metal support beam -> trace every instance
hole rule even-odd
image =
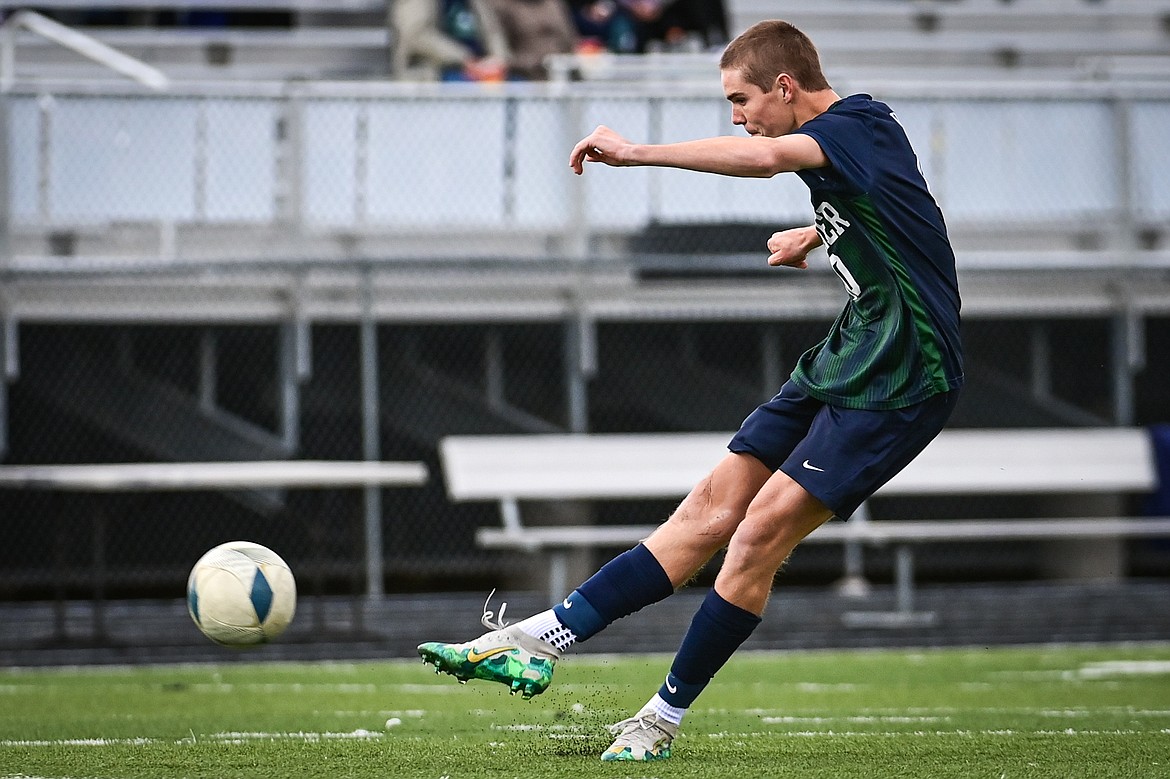
[[[19,350],[19,324],[14,316],[5,316],[0,324],[3,329],[3,378],[5,382],[15,382],[19,377],[20,373]]]
[[[590,249],[590,234],[586,186],[585,177],[563,176],[567,191],[566,200],[569,205],[569,216],[561,245],[561,250],[565,256],[581,261],[588,256]],[[571,149],[583,132],[584,122],[583,98],[565,96],[566,107],[563,146]]]
[[[10,185],[13,174],[10,168],[10,154],[9,125],[11,120],[10,99],[7,93],[0,92],[0,270],[12,265]]]
[[[761,378],[763,387],[761,395],[769,396],[777,394],[785,379],[784,375],[783,354],[779,328],[774,324],[768,324],[763,327],[761,335]]]
[[[591,319],[583,314],[566,321],[565,332],[565,376],[567,392],[567,411],[569,431],[574,432],[588,432],[589,427],[588,408],[588,381],[597,373],[596,323]]]
[[[381,460],[377,332],[377,325],[373,317],[372,280],[367,272],[363,278],[363,302],[359,335],[361,370],[362,449],[364,459],[368,461]],[[364,491],[366,578],[366,594],[369,600],[379,600],[384,593],[384,573],[381,490],[375,486],[367,486]]]
[[[485,394],[489,407],[496,409],[503,408],[506,404],[505,372],[503,342],[499,327],[491,326],[485,331],[484,358],[484,374]]]
[[[565,550],[554,550],[550,552],[549,571],[549,602],[555,602],[564,597],[568,591],[569,553]]]
[[[294,234],[303,235],[305,230],[304,219],[305,180],[304,159],[305,152],[304,97],[301,88],[292,86],[277,120],[275,131],[278,139],[276,166],[277,185],[274,191],[274,209],[279,218]]]
[[[213,412],[217,405],[218,365],[218,336],[210,329],[204,329],[200,335],[199,352],[199,365],[198,398],[200,409],[205,413]]]
[[[1048,326],[1042,322],[1034,322],[1029,329],[1029,340],[1031,364],[1031,394],[1035,400],[1047,400],[1051,395],[1052,382],[1051,375],[1051,349]]]
[[[896,606],[898,613],[908,615],[913,613],[914,582],[913,563],[913,552],[908,544],[899,544],[895,550],[895,576]]]
[[[1113,221],[1114,234],[1112,238],[1117,248],[1132,251],[1137,247],[1137,236],[1134,200],[1135,184],[1133,150],[1131,145],[1133,141],[1132,101],[1115,98],[1110,101],[1112,108],[1113,130],[1116,138],[1111,147],[1116,155],[1114,166],[1118,196],[1117,216]]]
[[[306,354],[309,348],[306,343],[309,337],[308,327],[300,322],[285,322],[280,326],[278,368],[279,374],[281,403],[280,412],[280,434],[284,447],[290,452],[294,452],[299,448],[300,426],[299,414],[300,410],[300,382],[308,373]]]
[[[0,460],[6,459],[9,451],[10,439],[8,384],[19,378],[19,326],[14,317],[6,316],[0,321],[0,346],[3,370],[0,380]]]
[[[369,216],[370,161],[370,147],[369,112],[368,103],[362,101],[359,105],[354,127],[354,183],[353,218],[356,225],[363,225],[367,223]]]
[[[1114,316],[1112,324],[1112,368],[1114,412],[1114,423],[1120,426],[1129,426],[1135,423],[1134,375],[1145,367],[1145,323],[1140,313],[1128,309]]]
[[[10,431],[9,430],[9,415],[8,386],[6,381],[0,381],[0,460],[7,459],[9,448]]]
[[[870,584],[864,575],[864,550],[862,542],[855,540],[848,540],[843,544],[844,560],[844,570],[842,578],[836,585],[838,592],[844,596],[851,597],[863,597],[868,595],[871,590]],[[864,526],[870,520],[868,503],[863,502],[855,511],[851,518],[847,522],[851,525],[859,525]]]

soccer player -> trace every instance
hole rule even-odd
[[[849,298],[824,340],[804,353],[778,394],[751,413],[728,444],[729,452],[645,541],[610,561],[553,608],[509,626],[484,613],[488,634],[464,644],[426,643],[418,647],[423,660],[456,677],[500,681],[528,698],[546,689],[560,653],[619,619],[671,595],[725,546],[727,552],[714,584],[693,619],[661,687],[634,716],[611,727],[617,738],[601,759],[644,761],[666,758],[687,709],[760,621],[776,574],[797,543],[834,515],[843,519],[915,457],[939,433],[953,410],[963,380],[955,261],[942,216],[922,176],[908,138],[889,107],[863,94],[840,98],[824,78],[814,44],[799,30],[784,21],[764,21],[749,28],[726,47],[719,65],[733,123],[745,127],[748,137],[719,137],[660,145],[635,144],[601,125],[574,147],[568,162],[577,175],[590,163],[623,166],[653,165],[743,177],[766,177],[793,171],[810,187],[813,225],[774,233],[767,243],[769,265],[805,268],[809,251],[823,244]]]

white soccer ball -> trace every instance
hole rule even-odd
[[[290,568],[280,556],[262,545],[244,541],[233,541],[212,548],[196,562],[189,576],[187,587],[188,610],[197,627],[211,640],[224,646],[247,647],[268,642],[280,635],[293,620],[296,603],[296,583]]]

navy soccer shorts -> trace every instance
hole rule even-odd
[[[780,393],[751,413],[728,445],[729,451],[753,455],[772,471],[781,470],[843,519],[848,518],[859,505],[915,458],[943,428],[957,401],[958,390],[937,394],[920,403],[898,409],[877,411],[841,408],[814,399],[790,381],[782,387]]]

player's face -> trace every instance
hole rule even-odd
[[[751,135],[760,135],[768,137],[778,137],[795,129],[795,122],[793,112],[783,99],[779,88],[774,88],[769,92],[765,92],[758,86],[747,81],[738,69],[722,70],[721,77],[725,96],[732,106],[732,123],[742,127]]]

